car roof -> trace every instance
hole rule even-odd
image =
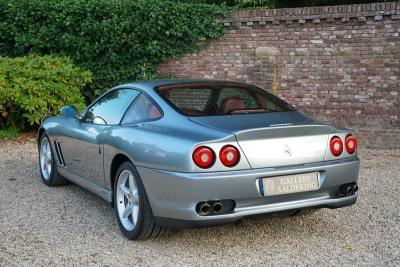
[[[201,83],[206,84],[208,83],[213,84],[217,83],[226,84],[234,84],[248,86],[252,86],[243,82],[223,80],[207,79],[185,79],[183,80],[175,79],[173,80],[155,80],[141,81],[123,84],[115,87],[108,91],[123,88],[139,89],[145,92],[160,106],[164,113],[168,113],[175,114],[175,112],[177,116],[183,116],[180,114],[168,103],[154,89],[155,88],[163,86],[169,86],[173,85],[186,84]],[[107,92],[103,94],[104,96]]]
[[[173,80],[157,80],[141,81],[123,84],[116,87],[116,88],[125,87],[139,88],[148,92],[148,90],[152,90],[157,87],[164,86],[174,85],[179,84],[183,84],[188,83],[186,84],[197,83],[233,83],[240,84],[244,85],[246,83],[235,81],[224,80],[204,79],[177,79]]]

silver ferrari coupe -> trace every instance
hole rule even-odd
[[[301,214],[321,208],[337,208],[351,205],[356,202],[358,189],[357,182],[360,162],[357,156],[357,140],[348,130],[319,122],[303,114],[287,103],[262,89],[243,83],[212,80],[157,80],[120,85],[106,92],[79,114],[74,106],[66,106],[61,109],[60,116],[47,118],[40,127],[38,134],[39,162],[41,177],[45,184],[51,186],[63,185],[68,181],[78,184],[113,204],[121,231],[128,239],[144,239],[161,235],[171,228],[181,228],[222,224],[233,222],[248,216],[283,213],[289,215]]]

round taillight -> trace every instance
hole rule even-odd
[[[353,154],[356,150],[357,146],[357,139],[352,135],[350,134],[346,136],[345,142],[345,146],[346,150],[349,154]]]
[[[333,136],[330,141],[330,148],[332,155],[337,156],[341,155],[341,154],[343,150],[343,143],[341,139],[337,136]]]
[[[220,162],[221,160],[222,164],[228,167],[232,167],[236,165],[239,161],[240,157],[240,153],[239,153],[238,149],[233,146],[229,145],[225,145],[227,146],[222,147],[219,154]]]
[[[202,146],[195,149],[192,156],[194,162],[198,167],[203,168],[208,168],[212,166],[215,161],[215,154],[211,148],[203,146]]]

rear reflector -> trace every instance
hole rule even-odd
[[[194,162],[198,167],[203,168],[208,168],[210,167],[214,164],[215,160],[215,154],[211,148],[203,146],[202,146],[195,149],[192,156]]]
[[[346,136],[345,142],[345,146],[346,150],[349,154],[353,154],[356,150],[357,146],[357,139],[352,135],[350,134]]]
[[[225,145],[227,146],[222,147],[219,154],[220,162],[221,160],[222,164],[228,167],[232,167],[236,165],[239,161],[240,157],[240,153],[239,153],[238,149],[233,146],[229,145]]]
[[[343,150],[343,143],[341,139],[337,136],[333,136],[330,141],[330,150],[332,154],[332,155],[337,156],[341,155],[341,154]]]

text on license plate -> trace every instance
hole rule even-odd
[[[302,192],[318,190],[320,185],[319,182],[319,172],[314,172],[310,173],[306,173],[290,175],[272,177],[266,178],[262,178],[262,184],[264,196],[269,196]]]

